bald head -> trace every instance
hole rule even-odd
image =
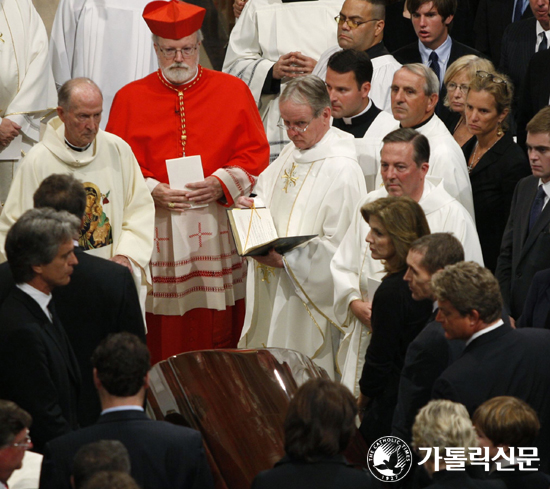
[[[91,144],[96,137],[101,119],[103,99],[99,87],[91,80],[87,78],[76,78],[66,82],[59,90],[57,113],[62,122],[65,124],[65,137],[71,145],[80,148],[84,148]]]

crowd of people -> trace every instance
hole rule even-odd
[[[199,65],[205,9],[179,0],[144,2],[125,9],[92,0],[60,0],[50,41],[31,0],[1,0],[0,40],[0,201],[0,342],[0,480],[3,488],[28,449],[43,455],[40,488],[101,487],[213,487],[199,432],[150,420],[143,411],[151,365],[183,352],[224,348],[288,348],[310,357],[332,379],[305,383],[291,402],[285,427],[286,457],[271,471],[258,475],[253,488],[279,487],[292,478],[296,487],[376,487],[377,479],[352,469],[342,456],[360,417],[359,432],[369,446],[383,436],[398,435],[421,457],[420,448],[487,447],[491,469],[456,474],[433,453],[405,479],[403,487],[550,487],[550,368],[550,70],[550,0],[484,0],[466,7],[456,0],[335,0],[297,1],[234,0],[235,21],[221,72]],[[250,234],[256,207],[269,208],[278,237],[309,236],[309,240],[289,250],[271,248],[265,255],[240,256],[227,210],[250,209]],[[539,472],[524,473],[516,449],[538,448]]]

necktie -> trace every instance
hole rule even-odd
[[[523,0],[516,0],[515,9],[514,7],[513,22],[520,21],[523,14]]]
[[[429,57],[430,64],[430,68],[433,70],[437,77],[440,82],[440,74],[439,59],[437,53],[434,51],[432,51]]]
[[[537,193],[532,205],[530,214],[529,223],[529,230],[530,232],[540,215],[542,211],[546,194],[542,185],[540,185],[538,189]]]
[[[65,334],[62,328],[62,326],[58,316],[57,315],[53,299],[51,299],[47,307],[51,314],[52,318],[52,330],[58,341],[60,346],[64,350],[66,350],[65,343]]]
[[[541,43],[540,41],[539,47],[537,52],[540,52],[547,49],[548,46],[547,39],[545,32],[542,32],[539,34],[541,38]]]

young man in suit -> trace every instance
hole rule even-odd
[[[432,278],[431,285],[439,307],[437,319],[442,325],[447,339],[461,339],[466,341],[466,346],[461,356],[443,372],[434,385],[432,397],[436,399],[447,399],[464,404],[471,415],[484,401],[497,396],[514,396],[527,402],[537,413],[540,419],[550,419],[550,398],[548,394],[550,387],[550,332],[544,329],[532,328],[517,330],[505,324],[501,318],[502,310],[502,301],[498,282],[489,270],[473,262],[460,262],[437,272]],[[547,470],[550,463],[550,425],[546,424],[541,428],[538,444],[541,470]]]
[[[529,0],[530,9],[534,16],[511,24],[507,27],[503,35],[499,70],[509,75],[515,87],[512,108],[512,113],[516,119],[516,112],[522,109],[517,105],[523,90],[527,88],[524,84],[529,62],[535,53],[546,51],[550,43],[550,33],[549,0]],[[545,105],[549,104],[547,99]]]
[[[35,451],[41,452],[47,441],[77,428],[77,402],[80,385],[80,371],[71,346],[53,306],[52,291],[57,287],[68,284],[74,267],[78,262],[74,253],[74,239],[80,230],[80,220],[65,211],[58,212],[50,208],[29,210],[21,216],[8,233],[6,241],[6,253],[15,284],[0,310],[0,357],[2,361],[0,372],[0,398],[12,400],[31,414],[34,421],[31,430]]]
[[[93,383],[90,359],[94,350],[108,334],[123,331],[129,331],[145,341],[145,328],[136,288],[131,272],[125,267],[106,259],[88,254],[79,246],[75,246],[74,252],[78,262],[72,274],[70,283],[63,287],[56,288],[53,292],[57,312],[75,354],[82,376],[82,382],[77,411],[78,422],[81,427],[88,426],[96,422],[101,411],[98,395]],[[53,174],[43,180],[33,197],[35,208],[48,207],[69,212],[82,222],[86,206],[86,193],[82,183],[70,174]],[[14,284],[9,264],[0,264],[0,306]]]
[[[412,22],[418,41],[405,46],[393,53],[395,58],[402,64],[421,63],[431,68],[437,76],[439,83],[439,101],[435,111],[444,121],[450,114],[449,110],[443,105],[446,93],[446,88],[443,84],[444,76],[448,67],[459,58],[468,54],[481,55],[477,51],[451,38],[449,34],[453,19],[457,9],[457,0],[410,0],[408,4]]]
[[[46,446],[40,481],[40,489],[70,489],[70,477],[73,471],[73,456],[83,445],[103,439],[122,441],[130,454],[131,474],[141,488],[154,487],[158,489],[191,488],[212,489],[214,484],[206,459],[200,433],[191,429],[161,421],[154,421],[147,417],[143,409],[146,394],[149,384],[150,357],[147,348],[139,338],[129,333],[124,332],[112,335],[103,341],[93,354],[94,382],[98,391],[103,410],[98,422],[94,425],[58,438]]]
[[[550,196],[550,107],[545,107],[527,124],[527,146],[532,175],[519,181],[514,192],[509,218],[503,237],[495,274],[498,279],[505,305],[511,316],[516,320],[521,316],[529,288],[535,274],[539,271],[550,267],[550,208],[547,204]]]

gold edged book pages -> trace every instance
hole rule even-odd
[[[308,241],[316,237],[317,235],[283,237],[279,237],[277,232],[269,208],[265,208],[231,209],[227,210],[231,229],[237,248],[239,255],[244,256],[256,256],[267,255],[270,249],[274,248],[278,253],[283,254]]]

